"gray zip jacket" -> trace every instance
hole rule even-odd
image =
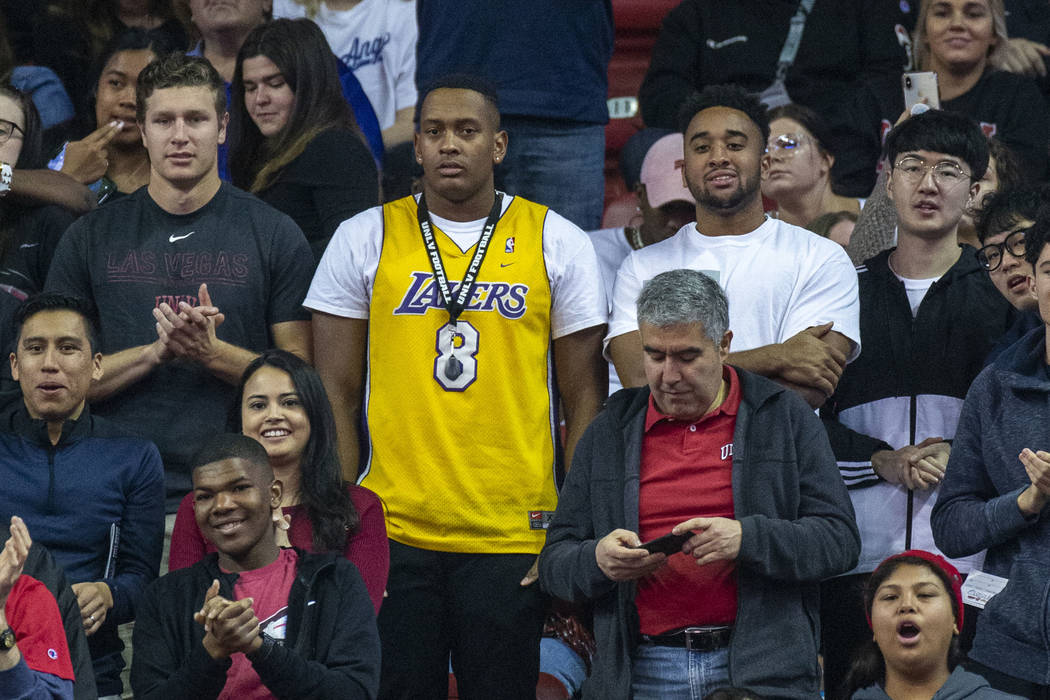
[[[737,559],[738,610],[730,650],[730,682],[772,698],[819,698],[818,638],[819,622],[819,580],[851,570],[858,558],[860,542],[852,507],[821,422],[797,394],[757,375],[737,370],[743,394],[734,432],[732,476],[734,511],[742,527],[741,549]],[[584,698],[618,699],[630,697],[632,654],[640,637],[633,582],[617,583],[608,579],[596,565],[596,542],[617,527],[638,532],[639,467],[649,389],[625,389],[614,395],[580,440],[540,557],[540,584],[548,594],[570,601],[593,601],[596,652],[591,675],[584,687]]]

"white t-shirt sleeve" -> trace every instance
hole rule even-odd
[[[859,322],[859,301],[857,272],[842,247],[824,239],[818,239],[819,247],[815,250],[813,263],[809,266],[810,274],[800,287],[797,295],[793,301],[783,322],[780,343],[809,327],[833,322],[833,329],[851,340],[854,347],[846,360],[851,361],[859,355],[861,346]]]
[[[309,309],[347,318],[366,319],[369,315],[371,294],[381,253],[383,230],[383,207],[373,207],[341,223],[336,230],[318,266],[303,305]]]
[[[296,18],[305,17],[307,14],[306,8],[293,0],[274,0],[272,7],[272,14],[275,19],[280,18]]]
[[[612,309],[607,334],[604,342],[606,349],[611,339],[637,330],[636,307],[636,302],[643,283],[653,274],[646,274],[644,280],[638,269],[638,255],[633,251],[622,263],[616,276],[611,307]]]
[[[551,288],[552,303],[551,318],[551,332],[554,339],[588,328],[605,324],[607,319],[607,304],[596,254],[587,234],[563,217],[550,210],[544,222],[543,251]]]

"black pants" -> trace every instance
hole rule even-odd
[[[435,700],[447,698],[449,654],[461,699],[534,699],[539,670],[539,648],[546,603],[536,583],[526,589],[518,585],[537,557],[530,554],[459,554],[418,549],[391,541],[388,593],[377,619],[382,646],[381,700]]]
[[[825,697],[829,700],[841,700],[846,697],[843,686],[856,651],[873,636],[867,624],[863,600],[863,592],[870,574],[857,574],[828,579],[821,583],[821,642],[823,658]]]

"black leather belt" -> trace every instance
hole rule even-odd
[[[651,645],[684,648],[689,650],[712,651],[729,645],[733,627],[729,626],[722,626],[718,627],[689,627],[664,635],[642,635],[642,643]]]

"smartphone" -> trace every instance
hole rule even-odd
[[[940,109],[937,73],[928,71],[926,72],[907,72],[902,75],[902,85],[905,105],[905,109],[910,111],[915,104],[924,103],[933,109]]]
[[[675,553],[681,552],[681,546],[695,534],[691,532],[686,532],[679,535],[670,533],[641,544],[638,548],[644,549],[651,553],[663,553],[669,556]]]

